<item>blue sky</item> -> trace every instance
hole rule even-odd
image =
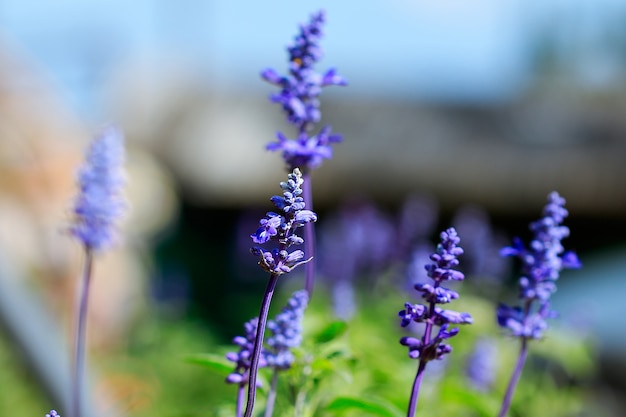
[[[5,0],[0,8],[0,35],[16,46],[49,74],[77,105],[93,96],[109,70],[139,58],[170,55],[172,60],[183,59],[206,73],[207,82],[241,88],[261,88],[256,74],[267,65],[283,70],[286,55],[284,49],[297,31],[297,24],[306,20],[311,11],[323,8],[327,11],[328,22],[324,44],[326,58],[321,67],[334,66],[349,79],[352,87],[341,94],[406,97],[430,100],[459,101],[507,100],[523,91],[530,78],[530,43],[538,22],[550,24],[550,16],[562,16],[567,19],[585,14],[594,16],[596,9],[609,10],[624,7],[614,0],[566,2],[555,0],[549,3],[517,0],[428,1],[424,0],[373,0],[356,3],[344,1],[274,0],[263,2],[235,0],[208,1],[194,0],[136,0],[129,2],[118,0],[58,0],[51,2]]]

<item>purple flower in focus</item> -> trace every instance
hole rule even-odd
[[[250,235],[254,243],[263,244],[270,240],[274,236],[278,235],[278,229],[281,225],[283,220],[282,216],[272,212],[268,212],[265,218],[260,220],[260,226],[254,234]]]
[[[301,344],[302,338],[302,323],[305,310],[309,300],[307,291],[301,290],[295,292],[282,310],[273,320],[269,320],[266,327],[272,332],[271,336],[267,338],[266,343],[268,347],[265,357],[269,366],[279,369],[288,369],[294,363],[294,357],[290,349],[297,347]]]
[[[401,325],[406,328],[411,322],[426,323],[427,327],[423,338],[417,343],[415,338],[402,338],[400,343],[409,348],[409,356],[414,359],[419,358],[423,361],[429,361],[433,359],[441,359],[444,354],[451,352],[451,346],[440,343],[444,340],[455,336],[458,332],[457,328],[449,329],[449,324],[471,324],[473,320],[470,314],[447,310],[435,306],[439,304],[445,304],[459,297],[458,293],[440,285],[445,281],[451,280],[458,281],[464,279],[464,274],[454,269],[459,264],[458,257],[463,253],[463,249],[458,245],[460,240],[454,228],[450,228],[441,233],[441,242],[438,246],[436,252],[430,255],[431,263],[424,266],[428,276],[432,279],[433,283],[419,283],[415,285],[415,289],[420,292],[427,305],[406,303],[404,309],[397,314],[401,317]],[[431,339],[432,325],[441,326],[437,335]]]
[[[534,235],[533,239],[527,247],[519,238],[514,239],[512,246],[503,248],[500,253],[504,256],[516,256],[521,262],[522,275],[519,281],[519,297],[523,302],[523,307],[511,307],[501,304],[497,310],[497,319],[500,326],[508,329],[516,337],[537,339],[542,337],[544,331],[547,327],[546,319],[554,316],[554,312],[550,308],[550,297],[557,290],[556,283],[562,269],[576,269],[582,266],[578,258],[574,252],[565,252],[564,248],[561,243],[562,239],[568,237],[570,232],[568,227],[562,225],[563,220],[567,217],[568,213],[564,206],[566,201],[556,192],[551,192],[548,197],[548,202],[543,211],[543,217],[537,221],[531,223],[530,228]]]
[[[50,410],[50,412],[44,416],[47,417],[61,417],[61,415],[56,412],[58,411],[54,410]]]
[[[114,223],[121,215],[125,206],[120,195],[124,180],[123,175],[124,151],[122,132],[113,127],[109,127],[104,130],[93,140],[86,154],[86,159],[78,174],[79,193],[75,200],[74,209],[75,220],[70,230],[73,235],[83,243],[86,248],[93,250],[105,249],[113,243],[115,235]]]
[[[407,416],[414,417],[421,384],[427,364],[434,360],[443,360],[452,350],[452,346],[443,342],[457,335],[460,329],[450,327],[451,324],[471,324],[473,320],[470,314],[437,308],[436,304],[445,304],[458,297],[457,293],[446,288],[441,285],[444,281],[451,280],[457,281],[464,279],[464,275],[454,268],[458,266],[459,262],[457,257],[463,254],[463,249],[459,246],[460,240],[454,228],[450,228],[440,234],[441,240],[435,252],[430,257],[431,263],[424,265],[428,276],[433,280],[432,284],[419,283],[415,285],[415,289],[420,292],[428,305],[405,303],[405,309],[397,313],[401,318],[401,325],[406,328],[411,322],[424,323],[424,329],[423,336],[419,339],[415,337],[404,337],[400,339],[400,344],[408,348],[408,356],[412,359],[418,359],[419,363],[412,389],[408,407]],[[433,335],[434,326],[438,326],[439,330]]]
[[[302,192],[301,186],[303,181],[301,172],[296,168],[288,177],[288,181],[279,183],[283,191],[283,196],[274,196],[270,199],[283,214],[278,214],[274,212],[268,212],[265,218],[260,220],[260,226],[254,234],[250,235],[254,243],[263,244],[272,241],[277,243],[279,247],[269,250],[265,250],[259,247],[253,247],[250,252],[259,258],[259,264],[263,270],[278,275],[288,273],[294,268],[309,261],[302,250],[287,251],[291,246],[303,244],[304,240],[299,236],[295,234],[295,230],[310,222],[314,222],[318,219],[315,213],[305,209],[305,202],[301,196]]]
[[[272,69],[264,69],[261,74],[263,79],[270,83],[281,87],[281,91],[270,96],[271,101],[281,104],[287,115],[288,121],[297,126],[299,131],[307,131],[310,126],[319,122],[321,115],[318,98],[323,87],[331,85],[347,85],[345,79],[337,74],[335,69],[331,68],[323,74],[318,73],[312,68],[321,58],[323,53],[319,43],[323,34],[322,29],[325,22],[325,14],[322,10],[312,15],[308,24],[300,26],[300,32],[295,38],[293,44],[287,48],[289,55],[289,74],[282,76]]]
[[[258,318],[254,318],[244,324],[245,336],[237,336],[233,339],[233,343],[241,348],[236,352],[230,352],[226,354],[226,359],[236,364],[235,370],[226,378],[226,383],[244,385],[248,382],[248,375],[251,364],[251,360],[258,323]],[[263,367],[267,366],[266,351],[262,349],[259,361],[259,367]]]
[[[277,134],[278,141],[268,144],[266,148],[271,151],[281,151],[283,158],[289,167],[305,167],[309,169],[314,169],[320,166],[324,159],[330,159],[332,156],[332,148],[329,144],[341,142],[341,136],[336,134],[331,134],[331,128],[327,125],[316,136],[310,136],[305,132],[301,132],[297,139],[289,139],[283,134],[279,132]]]
[[[291,172],[296,167],[306,170],[313,169],[319,166],[324,159],[332,158],[332,151],[330,144],[341,141],[341,135],[332,134],[329,126],[325,127],[316,135],[308,135],[314,125],[321,120],[321,115],[319,97],[323,87],[331,85],[347,85],[345,79],[337,74],[334,68],[329,69],[323,74],[315,71],[313,67],[322,58],[322,50],[319,44],[322,34],[322,27],[325,22],[325,15],[322,10],[312,15],[308,24],[300,26],[300,33],[296,36],[292,45],[287,48],[289,55],[289,71],[287,75],[281,75],[273,69],[266,69],[261,72],[261,77],[266,81],[281,88],[280,92],[271,95],[270,100],[281,105],[287,116],[288,122],[296,126],[298,133],[297,139],[288,139],[283,133],[278,132],[278,142],[271,143],[267,146],[267,150],[280,151]]]

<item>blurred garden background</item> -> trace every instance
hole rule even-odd
[[[248,251],[258,219],[268,210],[286,171],[279,156],[263,149],[279,130],[288,130],[278,107],[266,99],[273,89],[258,76],[264,67],[286,70],[286,46],[311,13],[323,7],[327,14],[322,68],[336,67],[350,85],[326,89],[322,95],[322,121],[344,136],[333,157],[314,173],[315,209],[318,213],[319,282],[308,319],[312,335],[334,320],[344,319],[349,326],[336,351],[343,353],[344,388],[403,407],[416,366],[397,341],[402,334],[395,313],[417,294],[409,289],[442,228],[456,226],[466,249],[464,306],[477,323],[459,343],[452,376],[440,383],[460,397],[432,415],[489,415],[504,388],[516,349],[514,341],[501,337],[491,310],[496,303],[515,299],[515,265],[497,254],[514,236],[529,237],[528,223],[538,218],[549,192],[556,189],[567,201],[571,236],[563,244],[577,252],[585,268],[564,273],[553,301],[561,316],[552,321],[555,331],[537,345],[526,383],[522,377],[520,398],[529,408],[524,416],[623,416],[626,387],[626,330],[624,326],[626,282],[626,3],[617,0],[473,1],[372,0],[368,2],[196,0],[81,1],[61,0],[50,2],[6,0],[0,3],[0,364],[0,412],[23,417],[67,409],[73,309],[82,253],[67,233],[76,172],[89,139],[105,123],[116,123],[126,135],[129,213],[123,222],[120,246],[97,259],[88,333],[92,416],[176,416],[233,415],[235,388],[223,384],[223,370],[200,366],[191,358],[198,353],[225,353],[232,337],[243,332],[243,323],[257,314],[266,278]],[[497,339],[499,387],[483,403],[467,393],[462,362],[483,333]],[[302,284],[297,273],[280,284],[277,306]],[[473,402],[473,412],[464,414],[463,401]]]

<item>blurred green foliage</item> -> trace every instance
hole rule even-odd
[[[281,374],[278,399],[274,415],[311,417],[324,416],[370,416],[393,417],[406,415],[406,408],[418,362],[408,357],[406,348],[398,344],[399,338],[408,331],[400,327],[396,313],[402,309],[405,301],[418,302],[414,294],[407,294],[393,289],[377,287],[376,294],[361,294],[360,309],[348,323],[339,322],[333,317],[327,296],[320,291],[316,293],[305,317],[305,341],[297,353],[298,363],[291,369]],[[454,351],[442,364],[429,364],[419,399],[417,415],[427,415],[431,417],[471,417],[496,416],[519,349],[517,340],[504,336],[496,326],[493,303],[472,295],[463,295],[454,305],[455,310],[471,312],[475,321],[472,326],[463,326],[459,335],[451,340]],[[545,339],[532,344],[530,356],[512,406],[510,417],[550,416],[554,417],[597,416],[605,415],[595,402],[589,384],[594,378],[594,351],[581,334],[554,327]],[[490,335],[496,345],[496,382],[491,390],[484,392],[474,388],[466,375],[468,357],[478,339]],[[223,378],[232,370],[222,356],[207,354],[205,362],[195,361]],[[219,415],[234,415],[235,386],[219,404]],[[262,415],[265,391],[261,388],[255,414]],[[269,379],[269,370],[263,369],[260,374],[265,382]],[[229,349],[219,348],[221,354]]]
[[[359,309],[348,323],[337,320],[323,288],[318,289],[305,315],[303,346],[296,351],[297,365],[280,375],[275,417],[369,416],[394,417],[406,416],[406,408],[417,365],[397,341],[410,330],[400,328],[397,312],[402,309],[405,301],[418,302],[417,293],[405,293],[393,288],[376,285],[375,292],[360,292],[358,299]],[[135,325],[126,342],[112,350],[96,352],[89,361],[102,374],[95,388],[97,395],[107,399],[110,408],[104,413],[144,417],[234,416],[237,387],[223,382],[234,366],[223,357],[225,353],[236,348],[215,338],[215,333],[206,322],[160,317],[156,314],[146,314]],[[495,324],[493,303],[472,295],[472,287],[463,287],[461,298],[454,303],[454,310],[471,312],[475,324],[462,327],[460,334],[451,340],[453,351],[443,363],[429,363],[420,395],[417,414],[432,417],[492,417],[496,415],[519,348],[516,340],[503,336]],[[582,335],[554,326],[545,339],[532,344],[529,358],[511,408],[510,417],[552,416],[557,417],[608,416],[594,393],[595,360],[592,347]],[[0,411],[17,416],[42,416],[52,407],[34,379],[15,358],[16,353],[0,339]],[[467,361],[476,341],[490,335],[496,345],[496,382],[492,390],[484,392],[473,388],[466,375]],[[262,416],[271,370],[263,369],[260,376],[263,386],[259,392],[255,415]],[[290,294],[285,287],[277,296],[270,315],[275,315]]]
[[[24,361],[16,347],[10,343],[5,334],[0,331],[0,414],[18,417],[35,416],[43,417],[52,407],[51,403],[46,394],[41,388],[33,374],[29,372]]]

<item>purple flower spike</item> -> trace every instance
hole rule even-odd
[[[75,201],[74,207],[75,221],[70,230],[75,237],[82,242],[85,247],[91,250],[100,250],[108,248],[113,242],[115,238],[115,221],[122,215],[125,205],[120,194],[124,179],[123,171],[124,153],[123,137],[120,131],[113,127],[108,127],[95,138],[87,152],[85,162],[78,174],[79,193]]]
[[[302,323],[305,310],[308,304],[308,294],[305,290],[301,290],[294,293],[281,312],[274,319],[268,321],[267,328],[273,333],[266,341],[269,350],[266,356],[268,366],[274,367],[278,369],[289,369],[295,360],[291,349],[300,346],[302,339]]]
[[[305,258],[304,251],[296,250],[289,253],[288,249],[294,245],[300,245],[305,242],[301,237],[295,234],[295,230],[309,223],[317,221],[317,216],[314,212],[305,209],[306,205],[301,195],[302,191],[301,187],[303,183],[302,174],[296,169],[288,176],[288,181],[279,183],[283,191],[283,196],[274,196],[270,199],[278,209],[282,211],[283,215],[272,212],[268,212],[265,217],[259,221],[260,226],[254,234],[250,235],[255,244],[264,244],[273,240],[279,247],[269,251],[258,247],[253,247],[250,252],[259,258],[259,264],[261,268],[270,273],[280,275],[291,272],[294,268],[311,260]]]
[[[323,52],[319,44],[323,34],[322,29],[325,22],[325,15],[322,10],[312,15],[308,24],[300,25],[300,32],[295,38],[293,44],[287,48],[289,56],[289,70],[287,75],[281,75],[273,69],[264,69],[261,73],[261,77],[266,81],[281,88],[279,92],[270,95],[270,101],[281,105],[286,114],[289,123],[296,126],[298,134],[296,139],[288,139],[283,133],[278,133],[278,142],[269,144],[266,149],[274,151],[280,150],[290,171],[297,167],[304,170],[314,169],[322,163],[323,159],[328,159],[333,155],[329,144],[340,141],[341,137],[337,135],[330,135],[330,127],[325,127],[316,135],[311,136],[308,134],[321,119],[320,103],[319,98],[323,88],[332,85],[346,86],[347,82],[342,76],[338,75],[334,68],[329,69],[322,73],[315,72],[314,65],[321,59]]]
[[[512,307],[501,303],[496,310],[497,323],[513,336],[520,339],[521,348],[516,365],[508,385],[498,417],[503,417],[507,414],[528,353],[528,341],[542,338],[547,328],[547,319],[557,315],[550,307],[550,298],[557,288],[556,283],[562,269],[575,269],[583,266],[574,252],[565,252],[561,240],[569,236],[569,228],[561,224],[569,213],[565,208],[565,200],[556,192],[551,192],[548,196],[548,202],[543,210],[543,217],[529,225],[534,235],[533,239],[527,247],[519,238],[514,239],[512,246],[503,248],[500,255],[517,257],[521,263],[521,276],[519,280],[519,297],[522,301],[522,306]]]
[[[415,413],[420,386],[427,363],[433,360],[440,360],[452,351],[452,347],[448,344],[442,342],[457,335],[459,328],[450,328],[450,324],[470,324],[474,321],[469,313],[462,313],[437,307],[438,304],[446,304],[459,297],[458,293],[441,286],[444,281],[453,280],[463,280],[465,275],[454,269],[460,264],[457,257],[463,254],[463,249],[459,246],[460,240],[454,228],[450,228],[440,234],[441,241],[436,250],[430,257],[431,263],[425,265],[425,270],[434,283],[417,283],[414,288],[422,294],[422,298],[426,301],[427,305],[405,303],[405,309],[397,313],[401,319],[401,326],[406,327],[412,322],[425,323],[424,333],[421,339],[413,337],[404,337],[400,339],[400,343],[408,348],[408,354],[411,359],[419,359],[419,364],[410,399],[407,416],[413,416]],[[437,334],[433,335],[434,326],[440,326]]]
[[[47,417],[61,417],[61,415],[56,412],[58,411],[54,410],[50,410],[50,412],[44,416]]]
[[[557,290],[556,282],[562,269],[577,269],[583,266],[574,252],[565,252],[560,240],[569,236],[569,228],[561,224],[568,214],[564,206],[566,201],[557,192],[553,192],[548,195],[548,202],[543,211],[544,217],[530,224],[530,229],[534,234],[534,238],[527,247],[519,238],[514,239],[512,247],[504,247],[500,253],[504,256],[516,256],[521,262],[521,269],[522,275],[519,281],[519,296],[526,308],[499,305],[497,312],[497,318],[500,326],[508,329],[513,336],[528,338],[540,338],[548,325],[543,321],[554,314],[549,307],[550,296]],[[536,301],[538,307],[532,308]]]
[[[225,358],[236,364],[234,372],[228,375],[225,382],[232,384],[246,385],[251,364],[250,360],[254,344],[258,323],[258,318],[254,318],[244,324],[245,336],[236,336],[232,343],[240,347],[239,352],[228,352]],[[265,350],[262,350],[259,362],[259,367],[263,367],[267,366],[266,354]]]

